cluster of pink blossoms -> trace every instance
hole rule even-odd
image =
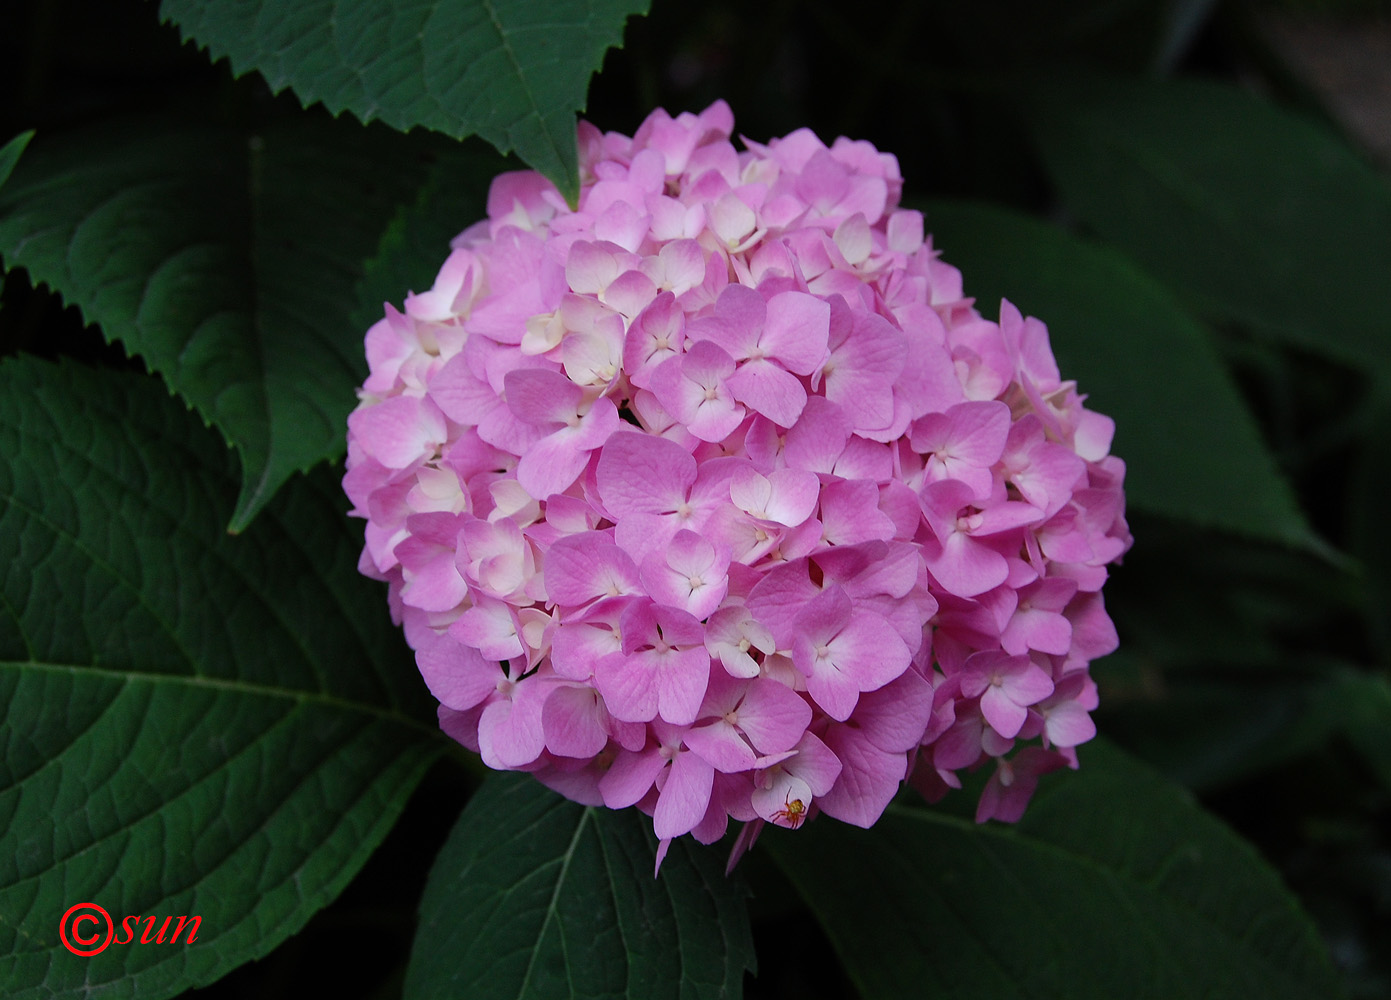
[[[709,843],[743,820],[742,851],[767,821],[793,829],[818,812],[868,827],[907,777],[932,800],[959,785],[958,772],[995,760],[977,818],[1018,819],[1042,773],[1076,763],[1074,748],[1094,735],[1089,661],[1117,645],[1100,593],[1109,565],[1128,548],[1120,459],[1107,455],[1114,426],[1059,376],[1043,324],[1002,303],[999,324],[982,318],[924,235],[921,213],[896,208],[902,184],[895,158],[841,137],[829,148],[808,130],[737,152],[730,109],[720,102],[698,115],[654,112],[631,139],[581,126],[582,192],[575,211],[535,172],[503,174],[491,186],[487,218],[460,234],[431,291],[409,296],[366,334],[371,373],[350,421],[346,490],[367,526],[362,571],[384,580],[447,732],[495,768],[523,770],[577,802],[644,809],[663,843],[687,833]]]

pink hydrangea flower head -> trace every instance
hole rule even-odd
[[[1057,369],[1044,324],[1003,302],[998,324],[983,317],[933,245],[920,213],[901,208],[898,161],[863,141],[824,142],[806,128],[764,144],[735,145],[733,114],[721,101],[698,115],[654,112],[632,138],[581,125],[582,190],[575,210],[537,173],[511,172],[493,181],[486,218],[457,236],[432,288],[408,295],[366,334],[370,372],[349,423],[347,494],[367,526],[362,571],[383,580],[447,732],[495,768],[527,771],[577,802],[646,811],[663,846],[686,833],[709,843],[740,821],[736,858],[768,823],[794,830],[819,814],[871,826],[907,778],[931,799],[961,786],[959,771],[992,765],[977,818],[1017,821],[1042,776],[1077,763],[1098,699],[1087,665],[1117,644],[1100,592],[1109,568],[1132,544],[1124,517],[1123,462],[1108,453],[1114,428]]]

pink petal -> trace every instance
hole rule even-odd
[[[732,725],[721,719],[692,728],[684,737],[686,745],[721,772],[731,773],[749,770],[755,766],[756,756],[753,750]]]
[[[506,403],[518,418],[532,424],[564,423],[575,418],[583,395],[583,391],[562,373],[542,369],[524,369],[508,372],[504,378]]]
[[[767,572],[746,598],[748,609],[758,622],[771,631],[780,648],[789,648],[793,637],[797,617],[809,602],[820,593],[820,589],[809,577],[809,564],[805,559],[775,567]]]
[[[866,828],[876,822],[896,793],[907,772],[906,754],[885,752],[866,740],[856,738],[854,731],[842,726],[833,726],[827,733],[826,744],[843,765],[840,775],[831,791],[816,800],[826,814],[842,821]]]
[[[1026,709],[1011,699],[999,686],[989,686],[981,697],[980,708],[985,719],[999,735],[1008,739],[1017,736],[1027,717]]]
[[[524,766],[536,760],[545,749],[545,737],[541,722],[541,704],[535,697],[514,699],[501,698],[486,707],[479,719],[479,744],[484,763],[496,769],[511,769]],[[534,679],[525,683],[534,684]]]
[[[814,473],[788,468],[776,469],[766,478],[747,465],[736,472],[730,482],[731,498],[736,505],[757,519],[776,522],[791,527],[798,526],[814,513],[820,489],[819,481]]]
[[[598,783],[605,805],[613,809],[625,808],[636,803],[646,795],[667,763],[667,758],[662,755],[660,747],[654,746],[640,752],[621,752],[616,755],[611,766]]]
[[[498,683],[506,678],[499,663],[489,661],[476,651],[446,636],[440,636],[418,650],[416,656],[418,667],[432,695],[445,706],[461,711],[473,708],[497,690]]]
[[[603,446],[596,472],[600,497],[609,512],[619,517],[629,513],[668,513],[676,511],[686,502],[688,489],[697,479],[697,463],[686,450],[671,441],[636,432],[620,431],[613,434]]]
[[[473,606],[450,625],[449,634],[460,641],[479,650],[482,655],[491,660],[498,661],[510,659],[523,653],[523,647],[518,634],[514,609],[503,602],[480,596]]]
[[[853,545],[874,540],[887,540],[893,538],[895,529],[892,520],[878,508],[879,492],[875,483],[862,480],[842,480],[826,486],[821,493],[821,519],[823,526],[823,538],[832,545]]]
[[[1001,554],[974,540],[964,533],[956,532],[948,536],[937,553],[923,552],[928,568],[939,583],[951,593],[963,597],[972,597],[986,592],[1002,584],[1008,576],[1008,564]]]
[[[767,303],[764,330],[758,342],[763,353],[776,358],[787,371],[802,375],[810,375],[825,361],[830,319],[830,307],[824,300],[804,292],[784,292],[772,296]]]
[[[599,753],[609,741],[603,725],[603,709],[597,692],[588,687],[558,685],[546,699],[542,711],[542,724],[545,735],[547,749],[560,756],[579,758],[591,757]]]
[[[861,695],[852,719],[862,735],[877,747],[887,752],[908,752],[920,743],[931,719],[933,710],[933,688],[916,670],[910,669],[882,688]]]
[[[548,436],[530,446],[520,460],[516,469],[517,481],[530,496],[543,501],[552,495],[562,493],[572,485],[588,463],[589,451],[576,447],[574,429],[567,427]]]
[[[751,357],[756,349],[767,312],[767,305],[757,291],[738,284],[729,284],[720,293],[712,315],[688,324],[686,332],[689,339],[714,341],[732,357],[741,360]]]
[[[822,370],[825,397],[843,408],[854,429],[887,427],[894,415],[892,385],[904,367],[905,345],[903,334],[881,317],[870,313],[855,312],[853,335],[834,349]]]
[[[1087,710],[1076,701],[1068,701],[1046,711],[1045,716],[1045,730],[1048,742],[1059,747],[1074,747],[1089,741],[1095,737],[1097,732],[1095,724]]]
[[[999,461],[1003,452],[1010,425],[1009,407],[998,401],[965,402],[953,407],[947,413],[951,426],[946,447],[954,458],[978,467],[988,467]]]
[[[639,573],[631,558],[601,532],[583,532],[560,539],[551,547],[545,559],[546,591],[553,601],[562,606],[581,606],[599,598],[640,592]]]
[[[631,656],[620,651],[600,658],[594,664],[593,683],[603,697],[608,710],[617,720],[633,722],[647,722],[657,717],[659,704],[658,676],[660,665],[651,663],[637,655]]]
[[[806,733],[796,746],[795,753],[779,766],[806,782],[814,795],[826,795],[838,779],[842,769],[841,760],[820,739],[810,733]]]
[[[719,606],[727,590],[728,551],[718,552],[710,541],[688,530],[680,530],[665,549],[652,552],[645,558],[641,571],[642,581],[649,595],[661,603],[680,608],[696,618],[704,619]]]
[[[583,681],[591,677],[596,663],[600,658],[620,651],[620,640],[617,632],[600,624],[578,622],[561,625],[554,633],[551,640],[552,645],[551,662],[557,674],[564,678]]]
[[[659,713],[662,719],[675,725],[688,725],[695,721],[709,678],[709,657],[703,645],[667,654],[667,661],[660,667],[658,679],[659,693]]]
[[[912,254],[922,246],[924,229],[922,212],[914,210],[896,210],[889,216],[886,232],[890,249],[907,254]]]
[[[784,685],[776,681],[760,677],[753,680],[738,710],[738,726],[761,754],[775,754],[791,749],[799,742],[812,719],[812,710],[802,697]]]
[[[679,836],[692,830],[704,816],[709,803],[714,780],[714,769],[698,755],[690,752],[679,752],[672,762],[662,789],[653,815],[654,831],[657,837],[663,839]]]
[[[565,267],[565,281],[573,291],[583,294],[600,294],[618,277],[622,264],[612,251],[621,249],[610,243],[607,247],[599,243],[580,240],[571,245]]]
[[[452,546],[446,547],[434,544],[417,536],[408,536],[395,546],[396,557],[404,561],[405,584],[400,594],[404,602],[425,611],[439,612],[448,611],[458,606],[469,593],[468,586],[456,567]],[[414,515],[413,519],[431,515]]]
[[[807,402],[800,419],[788,431],[786,437],[785,456],[788,467],[817,473],[830,473],[851,435],[850,425],[840,408],[819,396],[812,396]]]
[[[756,218],[752,209],[732,192],[728,192],[715,201],[708,210],[710,226],[718,237],[732,248],[736,246],[756,228]]]
[[[676,304],[672,292],[662,292],[634,319],[625,336],[623,352],[623,366],[633,384],[642,387],[647,387],[649,374],[656,365],[669,358],[676,357],[684,342],[684,313]]]
[[[795,424],[807,402],[806,390],[795,376],[767,359],[758,359],[743,363],[725,382],[735,399],[781,426],[790,428]]]
[[[649,385],[663,407],[686,426],[689,431],[701,440],[721,441],[736,429],[744,417],[745,409],[736,403],[725,381],[735,369],[734,360],[717,345],[709,341],[699,341],[684,356],[671,358],[652,369]]]
[[[848,717],[858,698],[858,693],[877,689],[902,674],[911,661],[911,653],[902,639],[880,615],[856,610],[848,625],[830,641],[825,657],[812,657],[807,691],[834,718],[842,720]],[[855,697],[846,699],[846,694],[850,683],[856,687]]]
[[[807,782],[783,770],[778,770],[771,776],[771,783],[764,787],[755,788],[751,796],[751,802],[761,819],[788,828],[795,829],[801,825],[815,797]]]
[[[358,409],[349,416],[349,431],[367,454],[388,468],[403,469],[429,457],[436,447],[447,439],[443,415],[431,399],[403,395],[389,398],[376,404]]]
[[[1021,654],[1030,649],[1055,655],[1065,655],[1070,650],[1072,639],[1072,624],[1059,613],[1035,608],[1021,608],[1015,614],[1000,639],[1001,645],[1010,654]]]
[[[1010,760],[999,760],[995,773],[986,784],[975,817],[978,824],[992,818],[1004,822],[1016,822],[1021,818],[1041,775],[1067,766],[1067,759],[1062,754],[1037,747],[1027,747]]]
[[[1001,689],[1009,698],[1018,704],[1026,706],[1035,704],[1053,693],[1054,687],[1052,679],[1047,672],[1034,663],[1025,659],[1022,665],[1006,672],[1000,682]]]

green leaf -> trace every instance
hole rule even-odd
[[[450,252],[450,241],[467,227],[485,218],[490,179],[516,166],[484,147],[477,149],[457,145],[444,151],[432,164],[414,202],[401,206],[383,235],[375,255],[366,264],[355,291],[357,306],[353,315],[353,327],[364,330],[383,316],[384,302],[400,307],[408,291],[421,292],[429,289]]]
[[[1340,673],[1330,676],[1331,668],[1302,664],[1286,666],[1270,663],[1240,665],[1212,662],[1199,669],[1167,671],[1162,688],[1147,699],[1122,699],[1102,707],[1097,724],[1165,775],[1191,789],[1205,791],[1229,785],[1298,758],[1325,744],[1342,726],[1349,681]],[[1097,679],[1106,691],[1106,667],[1102,665]]]
[[[1136,998],[1335,998],[1342,991],[1312,927],[1277,876],[1247,844],[1195,805],[1188,795],[1107,745],[1084,746],[1080,772],[1049,775],[1018,826],[976,825],[933,809],[893,805],[872,831],[820,820],[795,833],[769,829],[761,841],[811,906],[866,1000],[911,996],[958,997]]]
[[[1233,87],[1194,81],[1154,82],[1101,77],[1038,87],[1032,96],[1039,108],[1030,118],[1046,164],[1066,203],[1085,223],[1183,294],[1208,318],[1235,322],[1386,375],[1391,374],[1391,316],[1384,303],[1387,278],[1391,271],[1391,184],[1331,134]]]
[[[230,528],[240,531],[291,474],[341,453],[354,387],[366,374],[361,331],[348,322],[362,263],[374,250],[382,230],[423,172],[408,142],[389,132],[301,117],[290,124],[253,132],[128,124],[36,143],[0,194],[0,251],[8,268],[25,267],[36,283],[48,283],[130,353],[139,356],[222,433],[241,455],[244,481]]]
[[[1367,763],[1385,790],[1391,793],[1391,744],[1387,741],[1391,730],[1391,682],[1384,676],[1348,671],[1335,680],[1324,694],[1324,711],[1340,721],[1343,734]]]
[[[742,878],[725,876],[715,850],[683,837],[673,841],[658,878],[653,877],[655,846],[648,819],[635,810],[614,811],[567,802],[526,775],[501,774],[491,777],[467,805],[434,865],[421,905],[421,919],[406,979],[405,1000],[464,997],[472,1000],[569,997],[682,998],[731,998],[741,996],[744,969],[753,970],[754,960]]]
[[[1348,620],[1360,598],[1361,580],[1346,568],[1303,552],[1220,533],[1195,533],[1190,525],[1139,516],[1132,527],[1145,541],[1108,593],[1106,602],[1130,653],[1147,657],[1158,670],[1182,669],[1199,676],[1217,664],[1250,667],[1253,679],[1264,669],[1267,673],[1306,672],[1304,660],[1317,643],[1311,644],[1300,636],[1324,637],[1348,631]]]
[[[399,635],[389,622],[382,589],[354,572],[360,534],[348,527],[335,475],[326,469],[288,489],[243,536],[224,533],[237,481],[226,448],[152,379],[27,360],[0,364],[0,606],[0,979],[9,998],[166,997],[216,979],[242,962],[263,956],[339,893],[387,832],[438,745],[430,707]],[[119,930],[124,915],[201,916],[194,944],[113,944],[94,958],[71,955],[60,942],[59,921],[68,907],[87,901],[105,907]]]
[[[0,148],[0,185],[3,185],[10,176],[21,155],[35,134],[32,129],[17,136]]]
[[[933,203],[926,217],[944,259],[962,269],[966,290],[992,313],[1001,296],[1047,323],[1062,373],[1090,397],[1089,406],[1116,419],[1115,452],[1127,461],[1126,497],[1137,508],[1190,522],[1311,547],[1311,532],[1206,333],[1162,287],[1117,252],[1073,238],[1051,225],[995,207],[960,203]]]
[[[572,204],[579,193],[575,112],[584,108],[589,79],[610,47],[620,44],[627,16],[647,13],[648,0],[435,0],[425,4],[374,0],[303,0],[291,8],[264,0],[163,0],[160,15],[217,58],[229,57],[234,74],[258,70],[276,93],[289,86],[306,106],[319,100],[334,114],[347,110],[365,122],[378,118],[403,131],[422,125],[459,139],[477,133],[504,154],[514,150],[523,160],[549,177]]]

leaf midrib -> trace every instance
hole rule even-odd
[[[387,709],[319,691],[279,687],[234,679],[218,678],[199,675],[154,673],[78,664],[53,663],[41,660],[18,661],[14,660],[0,660],[0,670],[36,670],[55,673],[98,677],[104,680],[118,680],[130,683],[170,684],[196,689],[223,691],[254,697],[275,698],[353,712],[396,724],[428,735],[431,740],[443,739],[441,731],[397,710]]]
[[[317,680],[324,677],[323,665],[304,639],[302,633],[283,617],[282,609],[267,600],[260,588],[260,582],[248,576],[244,567],[216,545],[207,545],[205,539],[190,530],[185,520],[147,497],[144,509],[162,516],[174,525],[174,533],[189,536],[199,551],[210,555],[245,587],[245,592],[264,606],[268,615],[289,638]],[[2,498],[48,529],[54,537],[65,539],[92,562],[120,582],[152,619],[160,624],[164,633],[191,667],[200,660],[187,645],[179,631],[146,597],[143,588],[100,554],[92,550],[80,536],[49,520],[44,513],[23,502],[14,494],[7,494]],[[53,448],[63,450],[86,463],[88,468],[119,486],[126,487],[127,483],[107,466],[93,460],[91,455],[73,447],[61,434],[45,435],[45,439]],[[277,527],[306,556],[298,535],[277,521]],[[339,605],[335,605],[351,628],[360,635],[354,617]],[[180,439],[175,444],[197,460],[201,458],[193,448]],[[114,414],[119,420],[129,414]],[[51,419],[50,424],[56,428],[58,421]],[[26,647],[32,646],[24,635]]]
[[[261,217],[263,172],[265,168],[265,135],[259,135],[260,145],[248,140],[245,167],[248,237],[246,245],[249,282],[247,316],[253,332],[251,339],[257,363],[256,396],[263,413],[265,432],[261,442],[265,450],[264,462],[254,486],[246,480],[249,470],[248,445],[236,444],[243,469],[243,486],[229,525],[229,532],[240,533],[250,523],[251,513],[264,504],[265,491],[269,482],[275,445],[274,415],[267,385],[268,366],[265,320],[260,299],[260,268],[261,250],[259,239],[265,228]]]
[[[556,877],[556,881],[541,924],[536,946],[531,949],[524,975],[517,994],[518,1000],[527,996],[527,988],[547,929],[553,921],[559,924],[558,915],[558,900],[565,885],[569,867],[577,848],[581,836],[594,811],[594,807],[587,807],[582,811],[580,819],[561,859],[561,868]],[[563,948],[563,929],[558,927],[556,932],[560,934]]]
[[[505,55],[512,67],[532,114],[541,127],[541,131],[558,164],[564,164],[565,158],[554,136],[546,126],[546,120],[541,112],[527,76],[524,72],[507,36],[508,32],[500,20],[493,0],[481,0],[481,4],[488,14],[489,20],[498,36],[499,47]]]

